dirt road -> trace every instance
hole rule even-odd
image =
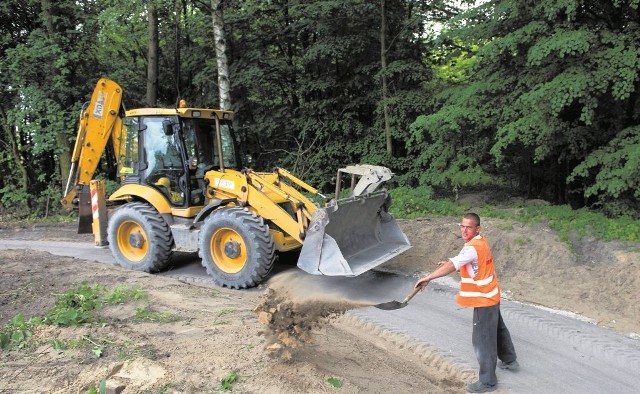
[[[446,279],[414,299],[406,309],[388,313],[371,308],[357,308],[315,327],[311,341],[296,349],[289,361],[271,357],[263,348],[266,340],[253,308],[262,302],[263,289],[239,292],[211,287],[203,280],[190,280],[191,286],[166,275],[187,279],[197,277],[198,265],[183,264],[173,272],[153,276],[127,271],[112,266],[25,250],[0,251],[2,268],[0,316],[1,325],[21,311],[28,316],[42,314],[53,304],[54,296],[82,280],[114,287],[123,284],[143,287],[151,296],[154,310],[171,312],[180,318],[174,322],[136,322],[132,317],[136,308],[128,305],[106,311],[105,325],[80,328],[49,328],[33,335],[42,343],[31,350],[3,354],[0,389],[39,392],[81,392],[110,374],[113,381],[125,381],[128,392],[205,392],[221,388],[220,380],[237,370],[240,378],[233,385],[233,392],[323,392],[336,389],[331,383],[341,382],[341,392],[463,392],[464,383],[475,380],[475,363],[470,344],[470,316],[453,305],[453,293]],[[501,391],[521,393],[553,391],[561,386],[565,392],[635,391],[640,384],[635,377],[640,361],[638,334],[638,291],[640,276],[638,253],[628,245],[602,244],[590,255],[571,252],[546,228],[510,228],[504,223],[486,221],[483,228],[493,244],[503,291],[511,298],[576,312],[600,326],[518,303],[503,301],[503,312],[520,353],[523,369],[516,374],[499,373]],[[402,298],[413,281],[412,273],[426,272],[434,261],[454,254],[461,245],[453,226],[455,218],[401,222],[415,248],[382,267],[401,276],[360,277],[361,285],[316,282],[318,306],[328,302],[328,293],[356,300],[383,301]],[[0,248],[18,248],[20,240],[27,240],[30,248],[48,247],[43,240],[64,246],[60,253],[87,249],[89,260],[98,260],[109,252],[91,247],[91,237],[77,238],[73,226],[24,228],[0,228]],[[79,338],[104,338],[113,343],[100,358],[91,357],[91,347],[56,352],[47,342],[54,338]],[[604,280],[617,285],[598,295],[596,286]],[[308,293],[313,287],[301,280],[295,281]],[[576,262],[590,256],[588,263]],[[619,331],[604,330],[603,325]]]
[[[238,379],[231,387],[235,393],[322,393],[334,389],[329,380],[342,383],[341,392],[459,392],[462,383],[417,362],[417,357],[407,357],[388,340],[380,337],[372,330],[357,330],[348,319],[319,325],[313,334],[313,338],[288,361],[273,357],[265,349],[264,326],[259,323],[254,309],[261,301],[262,291],[238,291],[183,283],[176,279],[128,271],[106,264],[28,250],[0,250],[2,264],[0,318],[2,325],[21,311],[26,317],[43,316],[53,306],[55,295],[64,293],[82,281],[112,289],[122,286],[143,289],[149,300],[106,307],[99,312],[97,323],[74,327],[41,326],[35,332],[27,349],[3,353],[0,371],[0,393],[85,393],[106,378],[115,386],[126,386],[124,393],[204,393],[222,390],[222,380],[236,374]],[[166,321],[141,321],[135,318],[139,309],[172,317]],[[54,346],[55,342],[69,344],[63,350]],[[102,353],[98,358],[94,352],[99,347]]]

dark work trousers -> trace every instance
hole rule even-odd
[[[500,304],[489,307],[478,307],[474,308],[473,317],[473,323],[472,342],[479,365],[479,381],[483,383],[493,385],[497,383],[496,371],[497,358],[507,363],[516,360],[516,353],[508,330],[502,318],[500,311]]]

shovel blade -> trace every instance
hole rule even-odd
[[[382,310],[391,310],[400,309],[406,306],[407,306],[407,302],[391,301],[375,305],[373,306],[375,307]]]
[[[415,287],[407,296],[403,301],[404,302],[392,301],[375,305],[373,306],[379,309],[386,310],[390,310],[399,309],[407,306],[409,301],[421,290],[421,287]]]

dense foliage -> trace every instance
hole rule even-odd
[[[640,18],[637,1],[488,1],[453,18],[441,38],[443,45],[452,47],[450,54],[465,53],[473,62],[464,64],[463,77],[439,90],[432,103],[433,113],[421,115],[412,126],[411,151],[426,168],[422,178],[425,183],[453,188],[493,183],[512,192],[578,206],[596,204],[614,214],[638,212],[640,172],[639,122]]]
[[[396,186],[419,187],[418,194],[448,196],[489,188],[498,195],[540,198],[556,203],[599,208],[611,216],[638,216],[640,209],[640,133],[639,116],[640,25],[639,0],[593,2],[574,0],[505,0],[483,1],[365,0],[213,1],[196,0],[97,1],[5,0],[0,6],[0,208],[14,208],[41,216],[56,208],[66,180],[79,112],[98,78],[106,75],[124,87],[126,108],[146,105],[150,20],[158,25],[158,106],[174,106],[181,97],[195,106],[215,106],[219,103],[211,5],[223,10],[236,127],[244,150],[255,158],[254,167],[263,171],[280,165],[327,192],[338,167],[360,162],[389,166],[396,174]],[[158,20],[148,17],[152,8]]]

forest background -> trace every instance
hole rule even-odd
[[[433,1],[419,0],[204,0],[56,0],[4,0],[0,5],[0,212],[40,216],[56,211],[66,179],[80,111],[100,77],[112,78],[124,88],[125,107],[173,106],[183,97],[193,106],[218,107],[220,97],[213,25],[224,28],[234,122],[245,153],[252,155],[257,171],[281,166],[324,191],[329,191],[337,169],[347,164],[366,163],[388,166],[396,174],[392,186],[405,190],[418,190],[419,197],[454,197],[467,192],[489,191],[493,197],[539,199],[575,208],[588,207],[611,217],[640,218],[640,0],[584,1],[560,0]]]

